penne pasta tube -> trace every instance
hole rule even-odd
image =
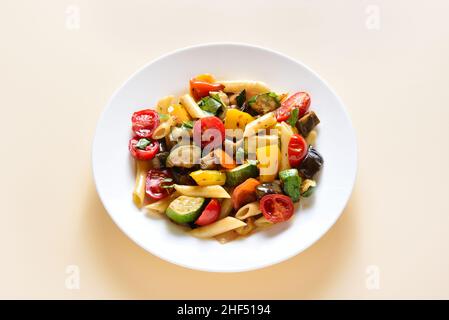
[[[249,234],[256,229],[254,222],[254,217],[249,217],[246,221],[247,225],[245,226],[240,227],[236,229],[235,230],[236,233],[242,236],[245,236]]]
[[[194,197],[213,198],[230,198],[230,196],[227,192],[223,187],[217,185],[205,186],[195,186],[179,185],[175,184],[174,186],[177,191],[183,195]]]
[[[306,143],[307,141],[308,145],[315,145],[317,136],[317,132],[316,130],[312,130],[308,135],[306,138]]]
[[[156,111],[163,114],[167,114],[168,112],[168,107],[172,104],[174,103],[174,96],[170,95],[163,98],[158,101],[156,107]]]
[[[293,134],[293,130],[292,129],[287,123],[283,122],[282,122],[278,124],[277,124],[275,128],[279,130],[278,131],[281,141],[281,149],[280,147],[281,156],[279,166],[279,171],[284,171],[282,170],[290,169],[290,166],[288,158],[288,147],[290,139]]]
[[[167,121],[162,122],[155,130],[152,135],[152,139],[157,140],[161,139],[165,137],[169,134],[174,123],[174,118],[170,116]]]
[[[137,160],[136,163],[136,179],[134,188],[133,193],[133,200],[137,207],[141,208],[143,204],[145,199],[145,191],[146,179],[149,168],[150,170],[150,165],[148,161]]]
[[[186,94],[180,97],[180,101],[181,105],[185,108],[192,118],[203,118],[207,116],[194,100],[189,94]]]
[[[224,87],[223,91],[229,93],[239,93],[245,89],[247,97],[251,97],[258,94],[269,92],[271,91],[269,87],[264,83],[259,81],[243,80],[232,80],[228,81],[219,81],[217,82],[225,86]]]
[[[179,192],[175,192],[169,196],[145,206],[144,209],[148,210],[148,211],[160,214],[166,213],[165,212],[169,205],[173,200],[179,196]]]
[[[222,244],[228,243],[229,242],[235,239],[240,235],[233,230],[231,230],[226,232],[225,232],[214,237],[216,240]]]
[[[253,135],[257,133],[257,131],[267,129],[275,125],[277,122],[274,112],[270,112],[262,116],[247,124],[245,128],[243,136],[248,137]]]
[[[233,230],[246,225],[246,223],[242,221],[232,217],[226,217],[213,223],[202,227],[199,227],[188,232],[192,235],[199,238],[211,238],[224,233],[228,231]]]
[[[233,208],[232,200],[229,198],[225,198],[221,203],[221,209],[219,217],[219,219],[222,219],[228,216],[231,212]]]
[[[273,223],[268,220],[263,216],[254,221],[255,226],[258,228],[264,228],[269,227],[273,225]]]
[[[236,218],[240,220],[244,220],[250,217],[252,217],[261,214],[261,211],[259,207],[259,201],[257,201],[247,204],[239,209],[235,215],[235,219]]]

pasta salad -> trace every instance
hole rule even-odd
[[[317,132],[314,128],[321,122],[315,112],[310,110],[311,99],[309,93],[300,91],[293,94],[273,92],[264,82],[243,80],[217,81],[211,74],[203,74],[190,79],[190,92],[179,97],[169,96],[160,99],[155,109],[145,109],[132,113],[132,137],[129,142],[129,150],[136,162],[136,180],[133,192],[133,202],[140,208],[145,208],[148,212],[166,216],[174,223],[187,227],[188,233],[199,238],[214,238],[223,243],[288,220],[294,215],[294,203],[298,203],[301,198],[311,196],[317,185],[314,177],[323,165],[323,158],[315,147]]]

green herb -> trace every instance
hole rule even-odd
[[[215,95],[211,97],[206,97],[202,98],[200,102],[198,104],[200,108],[204,111],[209,113],[213,115],[217,114],[219,110],[223,107],[221,100],[218,96],[219,95]]]
[[[140,139],[137,143],[135,147],[141,150],[145,150],[147,146],[149,146],[151,143],[151,141],[145,138]]]
[[[181,127],[188,129],[193,129],[193,126],[194,122],[190,120],[188,121],[184,121]]]
[[[165,121],[169,119],[169,115],[161,113],[158,113],[159,117],[161,121]]]
[[[287,118],[287,123],[291,125],[289,126],[295,127],[296,123],[298,120],[299,110],[298,108],[294,108],[291,112],[291,113],[288,119]]]
[[[246,100],[246,90],[244,90],[246,89],[242,90],[236,98],[237,105],[238,107],[242,107]]]

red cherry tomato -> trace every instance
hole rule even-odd
[[[155,141],[151,141],[145,148],[146,149],[141,149],[137,148],[138,141],[142,138],[136,137],[133,138],[129,140],[129,150],[132,156],[137,159],[140,160],[151,160],[158,153],[159,149],[159,142]]]
[[[203,148],[208,145],[212,147],[220,146],[223,142],[225,138],[225,129],[222,121],[218,118],[214,116],[202,118],[195,122],[193,129],[193,133],[194,141]]]
[[[204,97],[208,96],[210,91],[219,91],[224,89],[224,85],[217,83],[211,83],[194,79],[190,79],[190,88],[191,94],[196,101],[197,101]]]
[[[274,223],[282,222],[290,219],[293,214],[294,208],[293,203],[290,197],[284,195],[276,194],[270,194],[264,196],[260,201],[260,209],[266,219]]]
[[[143,138],[150,138],[155,130],[159,125],[160,122],[158,113],[153,110],[148,109],[144,110],[138,111],[132,114],[132,129],[137,136]]]
[[[173,178],[170,173],[166,170],[150,169],[147,175],[146,182],[146,194],[151,198],[157,200],[164,198],[169,195],[172,189],[170,188],[164,188],[164,186],[168,186],[174,183],[168,180]]]
[[[281,103],[281,106],[275,111],[278,122],[285,121],[289,118],[291,111],[295,108],[299,108],[299,118],[303,116],[308,110],[310,106],[311,101],[309,93],[304,92],[297,92]]]
[[[308,148],[307,143],[303,137],[301,135],[297,134],[293,134],[290,139],[288,146],[288,156],[289,162],[291,167],[297,167],[299,166],[301,162],[307,154],[307,152]]]
[[[211,199],[210,201],[203,211],[199,217],[194,223],[200,226],[204,226],[212,223],[218,220],[221,209],[221,205],[217,199]]]

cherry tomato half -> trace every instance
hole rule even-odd
[[[307,147],[307,142],[305,140],[301,135],[297,134],[293,134],[290,139],[288,146],[288,159],[291,167],[298,167],[307,154],[308,146]]]
[[[225,129],[223,123],[219,118],[214,116],[202,118],[196,121],[193,128],[193,133],[194,141],[203,148],[208,145],[212,148],[212,147],[216,147],[221,145],[225,138]]]
[[[218,220],[221,209],[221,205],[217,199],[211,199],[199,217],[195,222],[196,225],[203,226],[210,224]]]
[[[293,214],[294,208],[291,198],[285,195],[275,194],[264,195],[260,201],[260,208],[265,218],[271,222],[276,223],[285,221],[291,218]]]
[[[298,118],[302,117],[308,110],[310,106],[311,101],[309,93],[303,92],[297,92],[281,103],[281,106],[275,111],[278,122],[285,121],[289,118],[291,111],[295,108],[299,108],[299,113]]]
[[[157,200],[164,198],[171,193],[172,188],[164,188],[164,186],[170,186],[173,182],[169,179],[173,179],[172,178],[171,174],[166,170],[150,169],[147,175],[146,182],[146,194],[151,198]]]
[[[130,139],[129,144],[129,150],[132,156],[137,159],[140,160],[151,160],[158,153],[159,149],[159,143],[160,142],[148,140],[151,142],[149,144],[145,146],[145,149],[141,149],[137,147],[140,140],[143,139],[149,141],[145,138],[133,137],[135,138]]]
[[[132,114],[132,129],[137,136],[143,138],[150,138],[155,130],[159,125],[160,122],[158,113],[153,110],[148,109],[144,110],[138,111]]]
[[[197,101],[204,97],[208,96],[210,91],[219,91],[224,89],[224,85],[217,83],[211,83],[194,79],[190,79],[190,90],[191,94],[196,101]]]

